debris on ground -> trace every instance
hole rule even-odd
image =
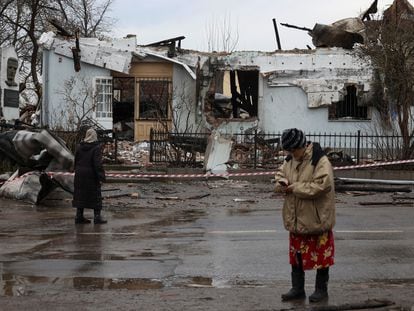
[[[257,201],[253,199],[236,198],[235,198],[232,200],[235,202],[243,202],[250,203],[254,203]]]
[[[394,205],[413,205],[413,202],[410,202],[398,200],[395,200],[391,201],[384,201],[366,202],[359,202],[359,204],[364,206],[377,205],[383,205],[387,206]]]
[[[396,304],[392,301],[379,299],[370,299],[363,302],[353,303],[348,303],[340,305],[334,305],[316,306],[311,308],[312,311],[336,311],[357,310],[368,309],[370,310],[378,308],[382,308],[392,306]],[[393,309],[396,310],[402,310],[400,309]]]
[[[359,191],[359,192],[363,191],[374,192],[407,192],[405,193],[412,192],[411,187],[407,186],[379,185],[374,185],[354,184],[337,184],[339,185],[335,185],[335,190],[339,192]]]
[[[63,174],[50,177],[46,172],[68,172],[72,170],[74,160],[74,156],[67,147],[64,141],[46,129],[40,130],[12,130],[0,134],[0,156],[7,159],[14,165],[19,167],[11,177],[4,182],[0,188],[0,197],[28,200],[33,203],[38,203],[54,189],[58,187],[73,193],[73,176],[68,176]]]

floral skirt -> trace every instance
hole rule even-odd
[[[302,260],[302,266],[304,270],[316,269],[329,267],[334,264],[334,238],[332,230],[318,235],[309,235],[290,233],[289,238],[289,254],[290,264],[293,265],[300,266],[299,260]],[[297,256],[299,252],[300,256]]]

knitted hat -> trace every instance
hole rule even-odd
[[[96,131],[92,128],[91,128],[87,130],[85,135],[84,142],[88,143],[92,143],[97,141],[97,135]]]
[[[305,146],[306,142],[306,138],[303,132],[300,130],[296,128],[290,128],[292,129],[287,129],[283,131],[281,139],[282,143],[282,146],[284,150],[290,150],[302,148]]]

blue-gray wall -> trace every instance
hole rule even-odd
[[[43,50],[43,70],[42,74],[43,84],[42,113],[42,125],[47,125],[52,128],[73,129],[73,124],[69,121],[73,105],[68,102],[65,98],[65,94],[68,95],[68,92],[64,85],[66,81],[73,79],[77,80],[71,93],[71,97],[77,99],[79,104],[77,105],[78,113],[82,114],[81,104],[87,92],[89,92],[85,104],[85,111],[89,109],[92,105],[93,95],[93,83],[95,77],[110,77],[110,71],[106,69],[90,65],[85,63],[81,63],[81,70],[75,73],[73,59],[53,53],[53,51]]]

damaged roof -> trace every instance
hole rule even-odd
[[[186,70],[194,80],[196,75],[187,64],[181,62],[175,59],[170,58],[160,53],[155,52],[149,47],[141,47],[137,46],[135,37],[129,35],[129,37],[107,41],[100,40],[96,38],[80,38],[79,41],[81,57],[82,62],[122,73],[129,74],[133,57],[140,59],[148,57],[154,57],[180,65]],[[53,32],[43,33],[39,41],[39,45],[48,50],[54,49],[55,53],[69,58],[73,58],[72,49],[75,45],[75,39],[64,39],[57,37]]]

